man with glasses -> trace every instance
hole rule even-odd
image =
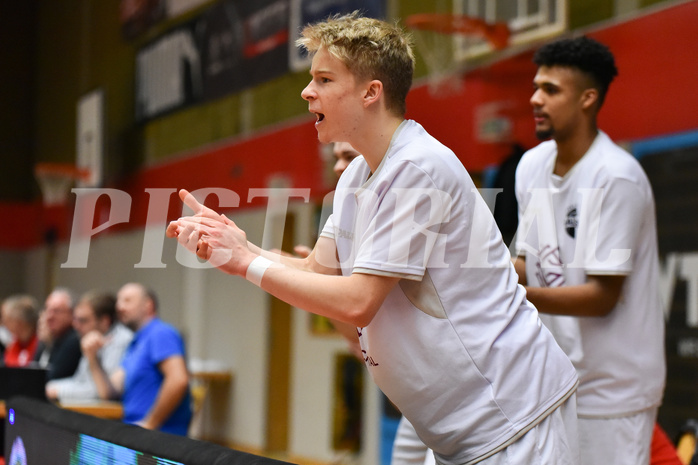
[[[63,378],[71,376],[75,373],[81,357],[80,342],[79,336],[72,326],[74,301],[71,291],[65,288],[56,288],[50,293],[45,302],[45,307],[40,318],[40,326],[45,325],[45,332],[39,331],[40,343],[34,358],[43,367],[48,369],[48,380]]]

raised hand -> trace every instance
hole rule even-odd
[[[188,250],[226,273],[244,276],[250,262],[257,256],[249,250],[246,235],[233,221],[198,202],[193,195],[183,189],[179,194],[183,202],[193,210],[194,215],[181,218],[169,224],[166,233],[168,237],[177,238],[178,242]]]
[[[105,345],[106,341],[105,337],[97,330],[93,330],[84,335],[80,340],[82,353],[89,359],[96,359],[97,354],[100,349]]]
[[[197,201],[197,200],[191,193],[184,189],[180,189],[179,194],[180,198],[194,213],[192,217],[207,218],[214,220],[225,222],[230,222],[224,215],[219,214],[213,210]],[[178,236],[178,221],[172,221],[166,231],[166,236],[173,238]]]

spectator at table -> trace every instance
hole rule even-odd
[[[153,291],[138,283],[128,283],[119,290],[117,297],[117,310],[120,321],[136,333],[124,357],[120,369],[108,376],[97,357],[97,353],[101,345],[98,337],[91,338],[83,343],[83,348],[101,399],[122,399],[125,422],[136,424],[148,429],[156,429],[173,434],[186,435],[192,415],[188,372],[185,360],[184,343],[177,329],[158,318],[158,301]]]
[[[48,369],[47,380],[69,377],[75,373],[81,357],[80,340],[79,336],[72,325],[73,319],[74,298],[71,291],[65,288],[56,288],[50,293],[45,302],[45,307],[40,317],[45,325],[46,333],[44,338],[40,337],[43,332],[39,331],[40,341],[34,359],[39,365]]]
[[[39,315],[38,302],[31,295],[18,294],[9,297],[3,301],[1,311],[2,324],[11,335],[10,343],[6,348],[3,358],[5,365],[11,367],[22,367],[30,364],[38,347],[37,326]]]
[[[116,298],[112,293],[96,291],[90,291],[83,295],[74,310],[73,326],[83,341],[89,340],[88,336],[100,339],[102,347],[97,353],[97,358],[106,372],[110,374],[119,369],[124,354],[133,337],[133,332],[117,321],[116,313]],[[63,401],[67,399],[99,399],[98,392],[91,374],[87,357],[82,357],[74,375],[70,377],[49,381],[46,388],[47,398]]]

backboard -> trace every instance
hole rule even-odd
[[[567,0],[453,0],[453,14],[464,14],[483,19],[489,23],[506,22],[510,29],[509,46],[514,47],[524,45],[558,35],[565,31],[567,27]],[[492,51],[492,47],[486,42],[480,39],[471,37],[454,36],[456,60],[463,60],[487,53]]]
[[[471,66],[508,54],[513,54],[532,43],[559,35],[567,29],[567,9],[566,0],[435,0],[433,4],[425,5],[425,11],[404,17],[406,26],[411,30],[418,50],[428,69],[427,81],[432,95],[446,97],[454,91],[460,91],[464,82],[463,75]]]

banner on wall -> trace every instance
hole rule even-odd
[[[134,39],[145,32],[157,23],[165,19],[166,15],[166,0],[120,0],[119,5],[119,18],[123,37],[127,39]]]
[[[207,3],[209,3],[213,0],[166,0],[167,8],[166,6],[167,14],[167,18],[174,18],[184,14]]]
[[[141,122],[174,110],[223,96],[266,81],[288,71],[288,0],[258,0],[254,2],[245,2],[228,0],[217,3],[196,18],[169,31],[139,50],[136,59],[136,119]]]
[[[119,16],[123,37],[128,40],[134,39],[142,35],[157,24],[169,19],[177,18],[195,9],[213,1],[214,0],[119,0]]]
[[[323,19],[333,14],[360,10],[364,15],[381,18],[385,16],[385,0],[258,0],[252,1],[224,0],[216,3],[195,18],[168,31],[139,50],[136,59],[136,120],[141,122],[187,106],[218,98],[262,83],[287,73],[289,69],[298,71],[309,67],[308,58],[294,45],[302,25]]]

